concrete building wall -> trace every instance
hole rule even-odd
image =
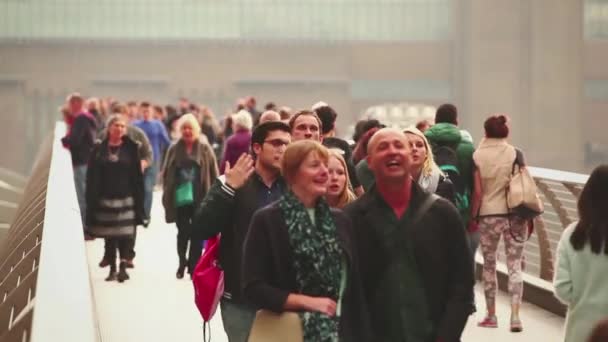
[[[602,131],[608,122],[608,96],[603,97],[602,82],[608,82],[608,40],[583,40],[582,27],[582,5],[577,1],[551,1],[453,0],[451,10],[452,34],[448,40],[374,43],[368,42],[283,43],[275,42],[130,42],[108,41],[0,42],[0,133],[3,145],[10,144],[15,147],[0,156],[0,166],[9,166],[26,173],[44,136],[58,116],[57,108],[67,93],[76,89],[86,95],[112,96],[122,100],[135,99],[166,103],[175,102],[180,95],[210,105],[219,117],[232,107],[236,98],[250,94],[258,97],[258,108],[268,100],[298,108],[307,107],[320,99],[333,104],[340,114],[339,127],[344,130],[369,106],[389,102],[415,102],[436,105],[450,100],[459,106],[462,125],[469,129],[478,142],[481,137],[483,120],[492,113],[507,113],[512,119],[512,141],[526,151],[530,164],[576,171],[588,170],[590,166],[583,163],[583,146],[589,142],[608,144],[608,136]],[[589,80],[599,81],[595,97],[588,97],[587,84]]]

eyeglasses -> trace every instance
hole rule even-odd
[[[264,143],[267,143],[271,145],[275,148],[278,148],[283,146],[287,146],[289,143],[290,142],[285,140],[279,139],[274,139],[272,140],[265,140]]]

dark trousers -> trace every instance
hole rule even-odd
[[[125,260],[129,258],[130,254],[130,237],[115,237],[113,238],[109,238],[105,239],[107,257],[111,264],[115,264],[118,250],[120,257],[121,260]]]
[[[202,241],[194,238],[193,231],[192,219],[194,212],[194,205],[185,205],[187,206],[178,207],[176,213],[176,223],[178,231],[177,238],[177,252],[179,259],[180,266],[187,266],[188,271],[191,275],[202,253]]]
[[[137,226],[134,231],[134,233],[132,237],[124,237],[124,239],[128,239],[128,250],[125,255],[125,259],[128,260],[132,260],[134,259],[136,254],[134,249],[137,233]],[[108,243],[108,238],[105,239],[104,248],[104,258],[111,261],[112,259],[109,258],[110,254],[109,253],[110,246]]]

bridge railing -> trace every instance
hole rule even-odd
[[[578,219],[577,206],[577,201],[581,191],[588,179],[588,175],[534,167],[528,167],[536,182],[540,196],[544,203],[545,211],[542,215],[535,219],[535,231],[525,246],[524,253],[524,280],[525,286],[524,299],[534,303],[548,310],[561,315],[565,315],[565,307],[554,298],[552,282],[554,272],[555,254],[559,240],[564,229]],[[499,286],[506,290],[508,278],[505,263],[504,246],[501,240],[498,251],[498,258],[501,262],[497,266],[499,273]],[[482,258],[478,252],[477,259],[478,263],[482,264]]]
[[[76,341],[91,342],[100,340],[94,308],[94,302],[90,283],[81,222],[76,197],[69,152],[61,146],[60,139],[66,131],[64,123],[57,123],[54,131],[42,145],[30,177],[26,185],[13,221],[0,253],[0,342],[17,341],[21,342],[62,341]]]

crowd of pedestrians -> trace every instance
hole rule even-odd
[[[526,168],[523,152],[509,143],[509,123],[506,115],[491,115],[484,123],[484,136],[476,146],[470,133],[458,127],[458,109],[450,103],[438,107],[434,123],[426,121],[404,128],[388,128],[376,120],[361,120],[356,126],[352,144],[337,137],[337,111],[324,101],[299,111],[269,103],[259,112],[252,96],[238,101],[234,113],[218,121],[210,109],[181,98],[178,107],[83,97],[74,92],[61,109],[69,131],[61,142],[70,150],[85,239],[103,238],[106,246],[99,267],[110,267],[106,280],[123,282],[131,278],[126,269],[134,268],[137,228],[150,226],[152,197],[156,186],[162,186],[165,221],[176,225],[176,279],[192,274],[208,239],[220,235],[219,263],[224,273],[225,287],[220,303],[223,326],[230,342],[247,341],[259,311],[299,314],[304,341],[379,341],[446,342],[459,341],[467,321],[481,300],[474,298],[475,255],[479,244],[483,260],[482,275],[486,311],[479,328],[497,328],[500,322],[496,314],[496,262],[499,239],[505,242],[511,303],[510,332],[523,331],[520,309],[523,293],[522,260],[529,220],[513,214],[507,204],[506,191],[515,166]],[[555,283],[556,295],[570,307],[565,341],[586,341],[595,325],[608,315],[608,299],[602,291],[608,263],[608,219],[605,212],[608,171],[602,166],[592,174],[579,202],[580,221],[565,230],[559,245]],[[607,330],[598,326],[594,334],[599,336]]]

